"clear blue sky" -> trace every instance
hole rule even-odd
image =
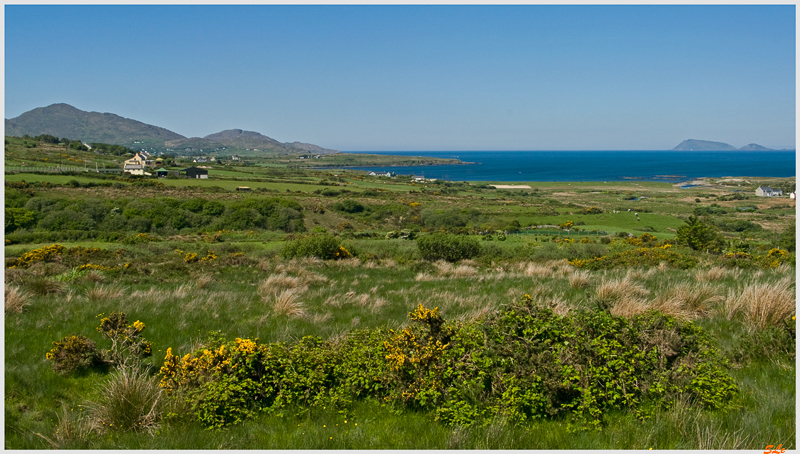
[[[294,6],[96,6],[6,5],[5,10],[5,118],[12,118],[34,108],[64,102],[86,111],[108,112],[163,127],[186,136],[203,136],[233,127],[256,131],[284,142],[297,140],[343,150],[475,150],[668,149],[689,138],[727,142],[738,147],[754,142],[769,147],[795,147],[795,6]]]

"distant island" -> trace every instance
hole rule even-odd
[[[737,148],[727,143],[710,141],[705,140],[687,139],[682,142],[671,150],[678,151],[777,151],[777,150],[769,148],[753,143],[751,143],[740,148]]]

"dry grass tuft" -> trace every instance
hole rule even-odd
[[[532,262],[524,262],[519,265],[520,269],[524,275],[530,277],[551,278],[556,276],[556,272],[552,266],[544,265]]]
[[[579,270],[581,271],[576,271],[571,274],[568,279],[571,287],[576,289],[587,288],[590,283],[590,273],[586,270]]]
[[[29,302],[31,295],[28,293],[15,286],[6,286],[4,290],[5,296],[5,314],[7,315],[13,313],[20,313],[24,311]]]
[[[108,285],[104,285],[96,282],[95,285],[86,289],[84,294],[87,299],[91,301],[97,301],[113,299],[121,297],[126,289],[116,284]]]
[[[653,268],[645,270],[641,269],[629,269],[626,274],[626,279],[633,281],[645,281],[657,271]]]
[[[310,319],[311,323],[315,324],[319,324],[324,323],[328,321],[332,318],[332,314],[331,312],[327,312],[324,314],[315,313],[312,317],[311,315]]]
[[[157,304],[159,304],[167,300],[170,296],[171,292],[161,289],[157,289],[154,287],[150,287],[147,291],[137,290],[130,294],[132,299],[136,299],[148,301]]]
[[[794,287],[792,276],[787,276],[776,282],[756,282],[748,284],[743,287],[730,290],[721,307],[723,314],[730,319],[740,314],[754,326],[760,329],[770,326],[775,326],[787,319],[790,315],[794,314],[796,309],[796,303]]]
[[[729,269],[717,266],[706,269],[699,269],[694,272],[694,279],[700,282],[708,282],[721,280],[729,277],[736,278],[741,274],[741,269]]]
[[[379,297],[378,298],[374,298],[372,299],[372,303],[370,307],[370,311],[374,314],[380,311],[381,308],[387,304],[388,304],[388,302],[385,298]]]
[[[182,284],[173,291],[172,297],[176,299],[183,299],[187,297],[191,294],[194,289],[194,284]]]
[[[214,280],[213,275],[209,273],[204,273],[206,274],[201,274],[194,277],[194,286],[199,289],[207,288]]]
[[[422,282],[440,280],[440,278],[438,278],[429,274],[424,272],[419,272],[415,277],[415,281]]]
[[[5,268],[5,284],[19,284],[23,283],[28,273],[25,269],[17,268]]]
[[[285,315],[291,317],[304,317],[306,314],[305,303],[299,300],[299,297],[302,292],[297,288],[290,288],[282,291],[272,297],[265,298],[265,300],[271,300],[274,313],[278,315]]]
[[[272,294],[277,294],[285,290],[301,288],[303,287],[303,282],[299,277],[289,276],[284,273],[279,274],[273,274],[259,284],[258,289],[258,293],[263,297]]]
[[[94,282],[96,283],[100,282],[104,282],[106,278],[105,277],[102,273],[97,270],[91,270],[83,276],[83,279],[90,282]]]
[[[325,276],[318,273],[308,271],[304,271],[299,274],[299,277],[304,285],[308,285],[308,286],[327,283],[330,280]]]
[[[707,313],[711,305],[723,301],[722,295],[718,295],[716,288],[709,284],[693,285],[686,283],[680,283],[667,291],[654,300],[653,304],[656,309],[661,306],[670,307],[677,307],[683,313],[690,314],[682,318],[686,319],[692,319]]]
[[[305,258],[293,259],[286,262],[277,264],[273,270],[277,273],[291,273],[298,274],[312,268],[318,268],[322,267],[324,263],[321,259],[314,257],[303,257]]]
[[[434,263],[438,275],[457,278],[472,277],[478,275],[478,270],[470,265],[464,264],[456,265],[441,260]]]
[[[646,297],[650,292],[644,287],[633,282],[626,277],[621,279],[615,279],[607,280],[603,278],[601,285],[597,288],[596,293],[597,297],[603,301],[610,302],[619,301],[623,299],[638,298]]]

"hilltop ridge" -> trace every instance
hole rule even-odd
[[[261,154],[266,153],[293,154],[312,152],[319,154],[337,153],[337,150],[328,149],[315,145],[298,142],[283,143],[257,132],[238,129],[229,129],[202,137],[187,137],[164,128],[148,124],[111,113],[87,112],[65,103],[58,103],[45,107],[40,107],[24,113],[15,118],[5,120],[5,134],[15,136],[50,134],[57,137],[64,137],[89,143],[105,143],[152,151],[180,151],[186,154],[213,153]]]

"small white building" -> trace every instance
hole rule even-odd
[[[767,186],[759,186],[755,191],[755,195],[761,197],[773,197],[782,196],[783,194],[782,190],[778,189],[773,189]]]

